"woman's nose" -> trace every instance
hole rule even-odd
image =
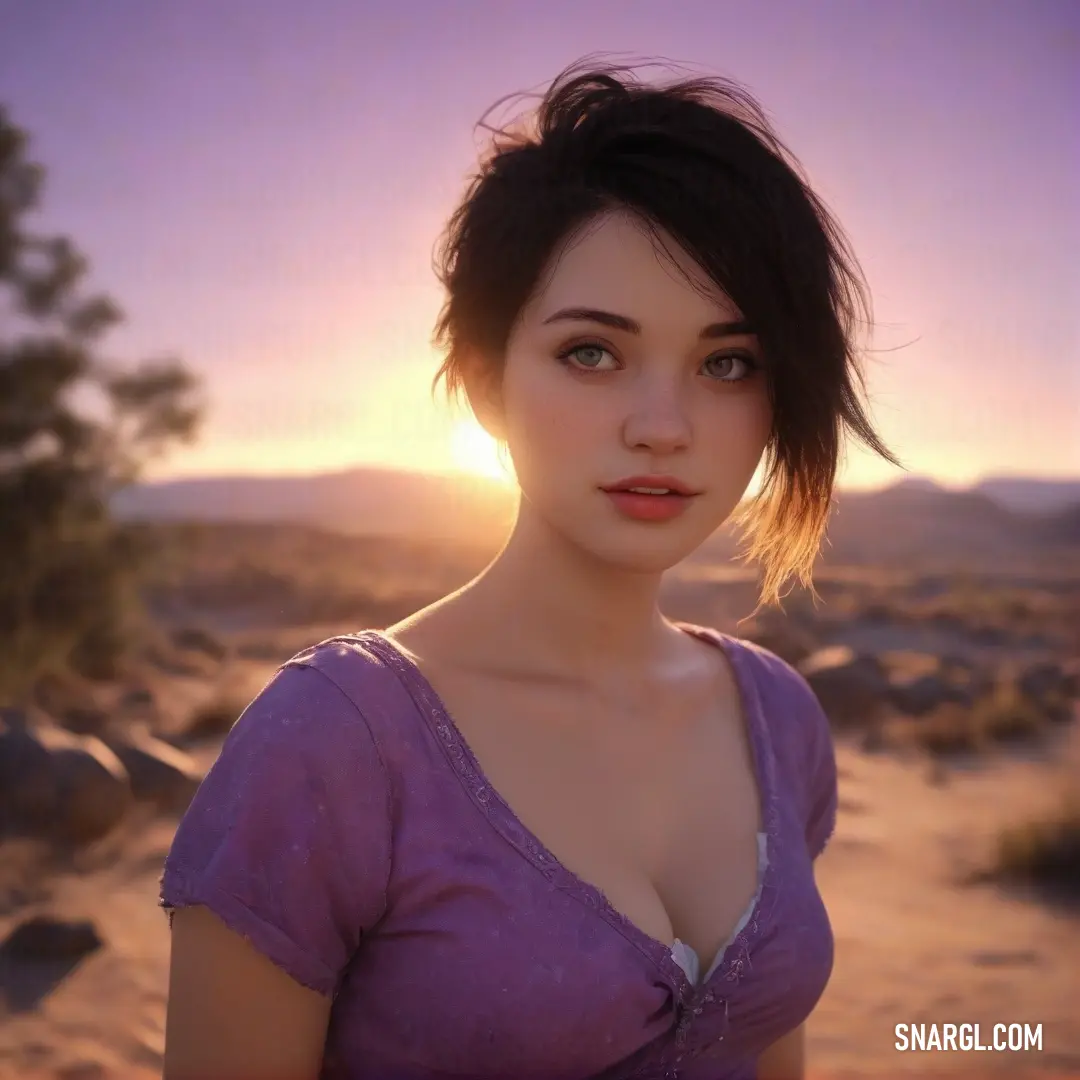
[[[641,387],[640,393],[636,394],[624,422],[624,441],[630,449],[647,449],[659,454],[669,454],[688,447],[691,441],[691,423],[677,387],[652,385]]]

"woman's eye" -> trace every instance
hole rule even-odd
[[[722,381],[733,382],[741,381],[751,374],[755,366],[754,362],[748,357],[729,354],[711,357],[705,361],[704,367],[711,376]]]
[[[560,359],[572,358],[576,366],[586,370],[607,370],[611,364],[605,365],[605,356],[610,362],[614,359],[606,348],[595,344],[581,344],[563,351],[560,355]]]

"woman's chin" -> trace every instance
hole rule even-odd
[[[624,572],[639,574],[664,574],[694,553],[706,537],[700,536],[696,530],[692,535],[684,528],[668,524],[652,526],[620,526],[598,529],[587,534],[578,533],[570,538],[576,547],[585,552],[596,562]]]

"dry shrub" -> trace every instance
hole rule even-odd
[[[932,755],[946,755],[976,752],[984,747],[984,732],[973,720],[972,710],[955,703],[947,703],[938,707],[921,720],[910,725],[913,740]]]
[[[1042,704],[1022,695],[1017,689],[1015,683],[1010,680],[998,684],[989,696],[975,704],[972,721],[985,735],[988,740],[1002,742],[1030,741],[1045,733],[1048,717]]]
[[[999,836],[996,857],[992,873],[997,878],[1028,883],[1064,891],[1080,900],[1080,796],[1070,791],[1065,795],[1059,808],[1054,814],[1010,827]]]

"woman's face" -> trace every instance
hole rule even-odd
[[[509,447],[528,513],[591,556],[634,572],[662,572],[686,557],[730,516],[749,484],[765,448],[771,428],[771,406],[759,344],[737,308],[671,238],[664,235],[665,254],[628,213],[613,213],[596,220],[561,252],[517,322],[510,339],[496,408],[490,424]],[[631,487],[679,489],[684,494],[647,494],[615,489]]]

